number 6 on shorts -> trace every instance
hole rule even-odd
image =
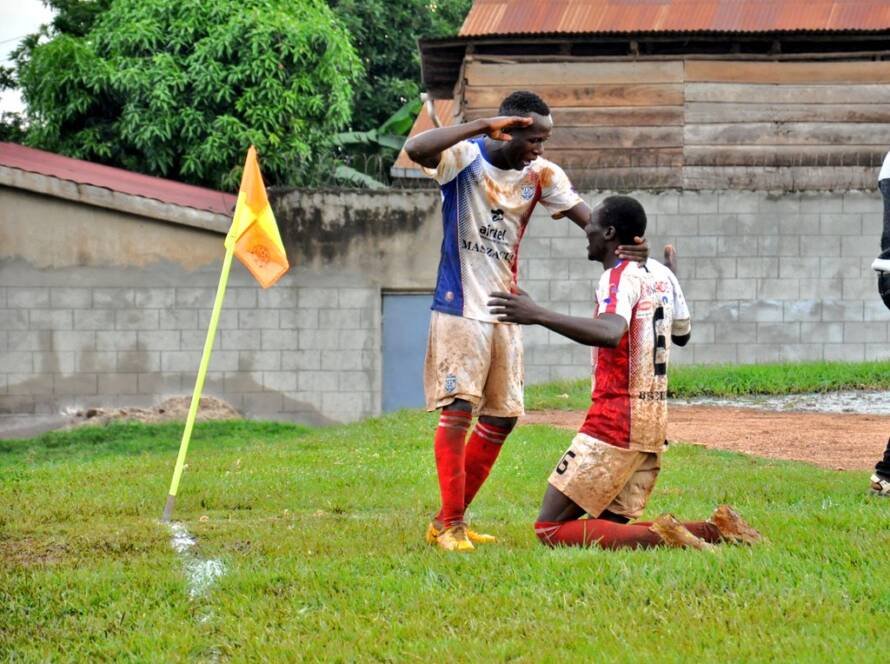
[[[569,450],[562,458],[556,468],[556,472],[561,475],[565,473],[568,468],[569,462],[571,459],[576,457],[576,455],[573,451]]]

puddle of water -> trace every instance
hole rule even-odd
[[[681,405],[715,406],[739,408],[751,408],[775,411],[793,411],[839,413],[856,413],[876,415],[890,415],[890,392],[868,392],[846,391],[844,392],[814,393],[783,395],[764,395],[742,396],[730,398],[717,398],[705,397],[689,399],[671,399],[669,403]]]

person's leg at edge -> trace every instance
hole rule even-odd
[[[873,493],[881,496],[890,497],[890,441],[889,439],[882,458],[875,466],[875,471],[871,478],[871,488]]]
[[[875,466],[875,474],[886,480],[890,480],[890,440],[889,438],[884,452],[883,457]]]
[[[883,229],[881,239],[881,252],[879,256],[872,264],[872,268],[877,271],[878,287],[879,295],[887,308],[890,309],[890,178],[879,181],[879,186],[883,199]]]
[[[890,179],[884,179],[879,182],[879,188],[881,192],[883,200],[883,229],[881,239],[881,252],[878,258],[885,259],[890,259]]]

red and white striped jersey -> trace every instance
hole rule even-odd
[[[643,266],[635,262],[622,262],[602,274],[596,293],[596,314],[616,314],[627,320],[628,328],[617,348],[592,348],[592,403],[580,432],[616,446],[640,451],[655,452],[663,450],[667,425],[667,371],[672,335],[683,336],[691,331],[689,311],[676,277],[667,267],[651,259]]]

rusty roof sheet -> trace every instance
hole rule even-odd
[[[11,143],[0,143],[0,165],[42,175],[82,184],[105,188],[120,193],[152,199],[177,206],[188,207],[217,214],[230,215],[237,199],[234,195],[210,189],[141,174],[121,169],[64,156]]]
[[[458,35],[465,37],[517,34],[627,33],[650,32],[774,32],[803,31],[874,31],[890,29],[890,1],[883,0],[475,0]]]
[[[453,100],[435,100],[434,102],[436,115],[442,126],[449,126],[455,123],[454,108],[455,108]],[[426,104],[421,109],[408,136],[412,137],[435,126],[427,110]],[[399,154],[392,168],[399,169],[413,169],[419,171],[418,165],[410,159],[403,148]]]

